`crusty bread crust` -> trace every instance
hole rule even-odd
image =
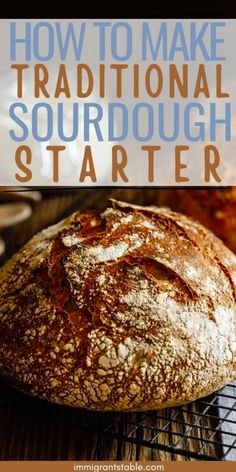
[[[60,223],[39,233],[0,270],[0,369],[2,376],[19,389],[53,402],[99,410],[144,410],[176,405],[190,401],[210,393],[235,377],[236,333],[235,297],[236,293],[236,257],[210,232],[189,218],[165,209],[138,206],[113,201],[113,208],[109,208],[101,215],[91,211],[82,215],[78,212]]]

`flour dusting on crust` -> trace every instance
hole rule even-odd
[[[211,233],[193,220],[164,208],[144,207],[113,201],[113,206],[100,215],[93,212],[82,214],[78,212],[57,225],[38,234],[0,270],[0,370],[2,375],[19,389],[54,402],[100,410],[143,410],[181,404],[210,393],[235,376],[236,341],[235,306],[236,257]]]

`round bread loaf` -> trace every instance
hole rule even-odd
[[[236,257],[210,232],[189,218],[165,209],[138,206],[113,201],[113,208],[108,208],[102,215],[92,212],[82,214],[78,212],[60,223],[39,233],[0,270],[0,370],[3,377],[16,387],[26,392],[57,403],[99,410],[143,410],[178,405],[201,397],[217,389],[235,377],[236,357],[235,291],[236,277]]]
[[[202,189],[164,190],[160,191],[160,204],[170,206],[173,210],[181,212],[198,220],[205,226],[213,231],[218,237],[222,239],[229,248],[236,253],[236,187],[227,187],[229,188],[215,189]]]

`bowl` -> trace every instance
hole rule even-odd
[[[25,203],[15,202],[16,203],[1,204],[0,207],[0,230],[2,230],[6,228],[19,223],[27,219],[31,216],[32,212],[31,206]]]

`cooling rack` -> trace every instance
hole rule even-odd
[[[231,383],[223,389],[210,396],[192,403],[179,407],[141,413],[107,413],[93,412],[56,405],[19,393],[2,382],[0,388],[0,408],[8,409],[19,412],[24,415],[38,417],[46,417],[54,422],[61,422],[67,427],[74,429],[75,434],[79,429],[96,431],[100,435],[112,437],[121,443],[133,443],[138,447],[143,447],[158,451],[165,451],[178,457],[184,456],[193,460],[228,460],[236,458],[236,383]]]

